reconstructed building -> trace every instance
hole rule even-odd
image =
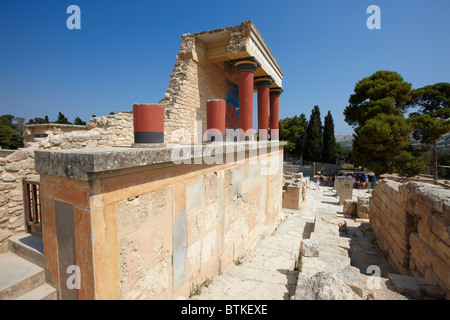
[[[47,271],[47,281],[56,288],[60,299],[171,299],[180,296],[188,297],[203,282],[221,273],[253,247],[261,237],[272,233],[280,221],[283,177],[283,143],[278,141],[278,119],[279,97],[282,91],[283,72],[259,32],[250,20],[238,26],[184,35],[167,91],[159,104],[135,104],[132,112],[91,119],[82,132],[50,132],[28,148],[16,152],[2,160],[9,170],[2,174],[1,204],[14,209],[0,225],[3,244],[17,232],[29,231],[42,238],[42,265]],[[10,242],[9,247],[13,249],[26,242],[21,235]],[[213,136],[227,138],[225,142],[204,143]],[[0,294],[4,298],[18,298],[11,291],[6,290]],[[258,114],[258,125],[252,123],[254,108]],[[258,94],[258,106],[253,106],[254,92]],[[214,129],[215,134],[208,136],[205,129]],[[22,184],[24,176],[34,179]],[[257,142],[253,130],[258,129]]]

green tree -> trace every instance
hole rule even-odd
[[[15,149],[23,147],[23,124],[25,120],[24,118],[18,117],[8,114],[0,116],[0,146],[5,149]]]
[[[57,120],[53,123],[64,124],[70,124],[72,123],[68,121],[67,117],[65,117],[65,115],[60,112],[59,113]]]
[[[329,110],[328,113],[324,120],[323,137],[323,152],[322,161],[330,163],[335,163],[337,154],[337,149],[335,136],[334,131],[334,123],[332,115]]]
[[[82,118],[76,117],[74,121],[74,124],[77,125],[86,125],[86,122],[81,119]]]
[[[372,75],[361,80],[355,85],[354,92],[349,99],[349,104],[344,111],[345,121],[352,126],[356,127],[360,127],[364,125],[366,121],[374,117],[380,113],[388,114],[401,115],[407,108],[412,99],[411,84],[405,81],[398,73],[390,71],[377,71]]]
[[[281,141],[287,141],[287,145],[285,147],[285,151],[296,155],[300,155],[302,151],[306,133],[307,121],[305,115],[301,113],[300,117],[297,116],[284,118],[279,121],[279,136]]]
[[[425,165],[417,160],[418,151],[412,148],[409,136],[412,131],[412,127],[406,121],[403,114],[407,109],[412,100],[411,84],[405,81],[398,73],[390,71],[377,71],[371,76],[364,78],[355,85],[354,94],[350,95],[349,104],[344,111],[345,121],[355,128],[353,144],[353,156],[354,164],[363,166],[373,171],[378,175],[385,173],[398,173],[403,176],[412,176],[426,170]]]
[[[320,108],[316,105],[312,110],[310,118],[306,132],[306,138],[304,150],[304,155],[305,159],[313,161],[320,161],[322,158],[323,145],[323,141],[322,137],[323,135],[322,131],[323,129],[320,114]]]
[[[361,165],[371,170],[378,176],[384,173],[398,173],[404,176],[412,176],[424,171],[426,168],[425,164],[419,162],[412,152],[410,144],[409,135],[412,131],[412,127],[408,125],[405,119],[402,115],[389,115],[381,113],[375,117],[366,121],[365,125],[355,130],[353,145],[353,150],[354,164]]]
[[[413,127],[413,138],[420,141],[420,143],[431,146],[433,151],[433,172],[434,180],[437,181],[438,171],[437,142],[442,135],[448,133],[450,130],[450,83],[439,83],[423,87],[413,91],[413,101],[411,104],[419,107],[418,111],[411,114],[408,121]]]
[[[342,164],[343,163],[353,163],[352,152],[352,151],[351,147],[344,147],[341,143],[337,142],[336,143],[336,156]]]

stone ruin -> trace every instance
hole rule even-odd
[[[296,210],[300,209],[302,204],[305,199],[306,195],[306,190],[308,186],[309,178],[304,178],[302,173],[293,173],[291,174],[284,174],[283,196],[282,201],[282,207],[286,209],[292,209]]]
[[[8,240],[29,230],[28,223],[39,229],[34,236],[42,237],[43,257],[49,283],[58,290],[59,299],[169,299],[181,296],[188,297],[193,289],[207,279],[219,274],[253,246],[260,238],[273,232],[281,220],[283,175],[282,164],[284,143],[278,141],[279,98],[282,92],[283,72],[255,25],[249,20],[237,26],[183,35],[167,91],[158,104],[134,104],[133,110],[91,119],[85,127],[72,132],[51,124],[44,128],[28,127],[26,147],[0,159],[0,251],[12,248]],[[80,268],[81,280],[80,289],[70,290],[66,285],[68,277],[65,271],[73,264]],[[38,192],[34,189],[33,200],[24,202],[22,188],[25,182],[40,186]],[[256,91],[258,98],[258,133],[253,132],[253,96]],[[28,221],[27,207],[40,212],[39,220]],[[216,162],[206,163],[204,155],[212,151]],[[174,161],[174,149],[184,155],[179,163]],[[211,136],[226,138],[225,143],[212,143]],[[215,129],[214,134],[205,134],[207,129]]]

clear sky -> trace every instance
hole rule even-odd
[[[87,122],[92,115],[107,115],[110,111],[131,110],[134,102],[158,103],[166,91],[179,48],[182,34],[238,25],[243,21],[252,19],[284,71],[283,87],[284,92],[280,99],[280,118],[305,113],[308,119],[314,104],[320,107],[322,119],[330,109],[334,119],[336,135],[352,134],[354,130],[344,122],[343,111],[357,81],[379,70],[390,70],[398,72],[415,88],[439,82],[450,82],[450,0],[335,0],[257,1],[239,0],[216,1],[70,0],[0,0],[0,114],[8,113],[28,119],[48,115],[51,121],[55,121],[60,111],[72,122],[77,115]],[[81,30],[70,30],[66,27],[67,7],[74,4],[81,8]],[[381,30],[369,30],[365,24],[369,16],[366,12],[368,5],[378,5],[381,10]]]

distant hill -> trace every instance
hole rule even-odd
[[[338,142],[344,147],[352,147],[353,137],[353,135],[343,135],[339,136],[335,136],[336,142]]]
[[[438,141],[437,144],[437,150],[441,152],[450,152],[450,132],[441,137]],[[414,146],[418,146],[419,144],[419,142],[417,140],[411,139],[411,144]]]

